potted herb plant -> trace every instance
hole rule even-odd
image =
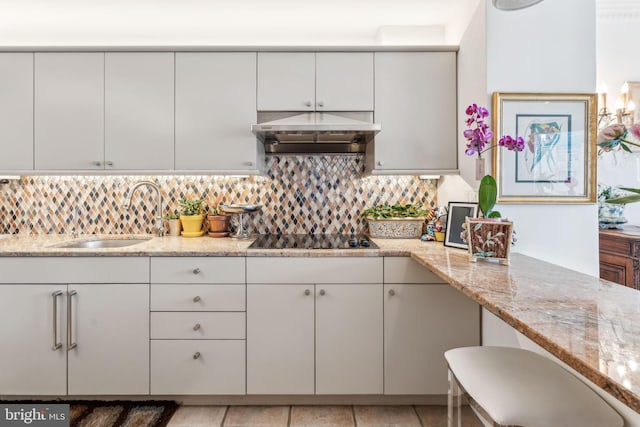
[[[213,203],[209,203],[209,212],[208,216],[209,230],[209,237],[224,237],[228,236],[229,232],[230,218],[232,216],[224,214],[220,211],[220,202],[222,199],[222,194],[220,194]]]
[[[204,217],[204,199],[198,199],[192,200],[184,198],[179,201],[181,211],[180,212],[180,219],[183,230],[182,235],[186,237],[195,237],[204,235],[204,230],[202,230]]]
[[[180,216],[178,212],[173,213],[165,216],[164,218],[168,223],[169,236],[179,236],[181,231],[181,227]]]
[[[362,216],[366,218],[369,228],[369,236],[375,238],[418,238],[422,235],[424,223],[430,210],[425,208],[420,204],[401,204],[397,203],[393,205],[384,204],[371,207],[362,212]]]

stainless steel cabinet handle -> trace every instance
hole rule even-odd
[[[193,356],[194,361],[195,360],[199,359],[201,355],[200,352],[196,352]]]
[[[193,329],[194,331],[198,331],[201,327],[201,325],[199,324],[195,324],[197,325],[194,325]]]
[[[200,268],[196,268],[193,270],[193,274],[198,274],[202,271],[201,270]]]
[[[322,101],[320,101],[316,104],[320,107],[324,107],[324,102]]]
[[[74,290],[67,293],[67,351],[70,351],[77,347],[77,343],[73,342],[72,331],[72,321],[73,317],[72,312],[72,297],[77,295],[77,291]]]
[[[99,161],[95,161],[91,163],[94,163],[92,164],[98,167],[102,166],[102,163]]]
[[[107,161],[105,162],[106,166],[112,166],[114,165],[113,161]]]
[[[246,163],[245,161],[246,166],[252,166],[255,164],[251,161],[247,161]]]
[[[311,294],[311,291],[308,289],[307,288],[304,292],[304,294],[308,296],[309,295]]]
[[[59,350],[64,345],[60,342],[58,342],[58,337],[57,332],[58,328],[57,321],[58,311],[57,306],[58,308],[57,302],[59,296],[63,295],[63,291],[59,290],[52,293],[53,301],[53,343],[52,350],[55,351]]]
[[[193,299],[194,302],[198,302],[202,299],[198,296],[195,296]]]
[[[305,101],[305,106],[310,107],[312,106],[312,102],[311,101],[307,101],[306,103]]]
[[[323,296],[326,294],[325,290],[323,289],[322,288],[319,292],[320,295]]]
[[[379,162],[378,160],[378,165],[381,166],[385,165],[384,164],[384,161],[380,160]]]
[[[396,294],[394,290],[392,289],[391,288],[388,292],[388,293],[390,296],[394,296]]]

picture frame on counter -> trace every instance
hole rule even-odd
[[[493,149],[493,168],[498,188],[497,203],[547,203],[552,204],[573,203],[594,203],[596,199],[596,166],[597,94],[530,93],[513,93],[493,92],[493,116],[494,144],[503,135],[518,136],[524,138],[525,148],[521,152],[499,149]]]
[[[463,232],[466,233],[465,226],[466,218],[476,218],[478,214],[478,203],[466,202],[448,202],[448,209],[447,222],[445,232],[444,245],[447,246],[468,250],[468,245],[466,239],[463,239]]]

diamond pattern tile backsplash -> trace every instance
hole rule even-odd
[[[5,233],[38,234],[59,234],[72,233],[75,229],[84,234],[100,233],[109,234],[152,233],[155,204],[154,193],[146,187],[140,188],[133,199],[130,211],[121,207],[131,186],[141,180],[148,179],[160,185],[164,201],[163,216],[178,209],[178,201],[183,197],[204,198],[210,203],[221,197],[221,204],[250,203],[264,205],[260,212],[248,216],[247,225],[249,232],[284,234],[360,233],[365,231],[365,223],[360,215],[365,208],[380,203],[420,203],[428,207],[436,207],[437,180],[421,180],[414,176],[361,176],[365,165],[361,156],[271,156],[267,158],[267,175],[245,178],[222,176],[45,176],[28,176],[0,187],[0,232]]]

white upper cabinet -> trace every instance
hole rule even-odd
[[[337,53],[289,52],[285,53],[269,52],[259,52],[258,57],[258,111],[373,111],[373,54],[369,52],[359,53]]]
[[[426,171],[451,171],[457,169],[456,104],[456,52],[375,52],[375,121],[381,124],[382,130],[376,135],[375,142],[369,146],[368,170],[373,172],[388,173],[402,173]]]
[[[0,170],[30,170],[34,168],[33,151],[33,53],[0,53],[0,148],[3,152],[0,156]]]
[[[257,110],[262,111],[313,111],[315,107],[315,53],[292,53],[258,52],[258,61]]]
[[[374,111],[374,95],[373,91],[374,83],[373,53],[368,52],[360,53],[316,53],[316,111]]]
[[[104,53],[51,53],[35,53],[35,168],[47,170],[80,170],[103,169],[104,147]]]
[[[171,170],[174,164],[174,52],[112,52],[105,54],[105,152],[104,157],[105,169],[126,170]]]
[[[188,170],[237,171],[253,170],[257,168],[260,147],[250,129],[250,125],[256,122],[256,52],[229,52],[197,53],[181,52],[176,54],[176,99],[175,170]]]

